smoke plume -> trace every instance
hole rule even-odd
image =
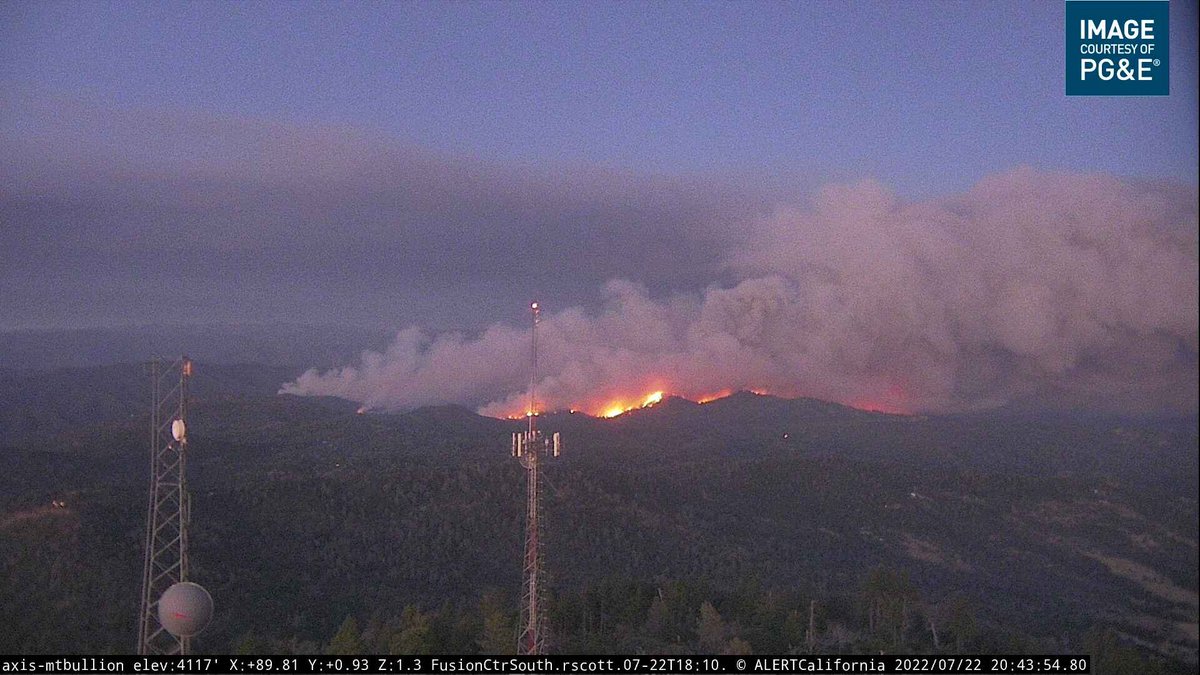
[[[870,409],[903,412],[968,410],[1014,403],[1141,412],[1197,410],[1197,191],[1192,187],[1137,183],[1104,176],[1054,174],[1022,169],[985,178],[965,193],[907,202],[876,182],[826,186],[805,202],[778,205],[768,217],[727,224],[744,230],[744,244],[724,255],[726,269],[737,282],[658,298],[633,281],[610,280],[599,312],[570,307],[546,313],[539,328],[539,407],[599,413],[614,405],[630,407],[655,390],[697,399],[739,389],[821,398]],[[403,329],[385,352],[364,352],[359,363],[324,372],[312,370],[282,388],[284,393],[339,396],[385,410],[443,402],[468,403],[491,415],[522,414],[527,404],[529,327],[496,324],[475,336],[425,333],[418,327]]]

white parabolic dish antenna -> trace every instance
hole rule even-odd
[[[207,590],[194,582],[179,582],[168,588],[161,597],[158,604],[158,613],[160,624],[171,634],[180,638],[192,637],[203,631],[210,621],[213,613],[213,601]]]
[[[175,441],[182,442],[186,436],[186,427],[185,422],[181,419],[176,419],[172,424],[171,430]]]

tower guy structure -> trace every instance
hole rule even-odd
[[[537,329],[539,321],[539,305],[534,301],[531,305],[532,320],[531,343],[531,373],[529,389],[529,404],[526,413],[528,425],[526,431],[512,434],[512,455],[519,458],[527,476],[527,506],[524,554],[524,573],[521,604],[521,621],[517,647],[519,653],[536,655],[545,653],[548,635],[545,613],[543,563],[541,541],[542,510],[540,500],[539,466],[543,457],[549,455],[557,457],[561,450],[561,440],[558,432],[548,438],[537,428],[538,404],[536,396],[537,370]]]
[[[137,650],[139,655],[188,654],[190,637],[175,636],[161,622],[159,602],[165,592],[178,583],[188,581],[188,528],[190,517],[190,499],[186,483],[188,386],[192,371],[192,362],[185,356],[169,364],[157,359],[149,364],[152,395],[151,400],[150,443],[151,476]]]

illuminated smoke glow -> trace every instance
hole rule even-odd
[[[617,279],[606,284],[604,308],[593,314],[578,308],[545,308],[540,329],[540,409],[577,409],[592,414],[641,405],[648,394],[659,391],[698,400],[742,388],[789,396],[808,396],[888,412],[959,411],[1030,400],[1056,406],[1195,412],[1197,405],[1197,194],[1194,188],[1132,183],[1105,176],[1052,174],[1022,169],[986,178],[963,194],[907,203],[876,182],[827,186],[805,203],[780,205],[769,218],[727,224],[746,231],[746,244],[726,255],[727,267],[741,282],[668,298],[653,298],[637,283]],[[432,403],[469,403],[490,416],[522,415],[527,405],[529,328],[495,324],[478,336],[427,335],[418,328],[403,329],[384,353],[364,352],[358,364],[323,372],[311,370],[282,388],[283,393],[339,396],[375,409],[402,409]]]

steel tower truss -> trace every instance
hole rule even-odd
[[[531,305],[532,314],[530,399],[527,413],[528,426],[526,431],[512,434],[512,454],[519,458],[526,471],[527,483],[527,503],[520,632],[517,645],[519,654],[546,654],[548,635],[544,592],[545,580],[541,534],[542,514],[540,483],[540,463],[543,456],[559,456],[562,440],[557,432],[548,438],[536,427],[536,419],[538,414],[536,394],[537,368],[537,328],[539,320],[539,308],[536,302]]]
[[[187,654],[190,647],[188,639],[174,637],[159,623],[158,602],[164,592],[175,583],[188,580],[188,526],[190,518],[190,498],[186,482],[187,436],[186,427],[189,379],[192,373],[192,362],[185,356],[171,363],[155,360],[149,364],[152,394],[150,430],[150,447],[151,475],[145,546],[144,568],[139,621],[138,655]]]

